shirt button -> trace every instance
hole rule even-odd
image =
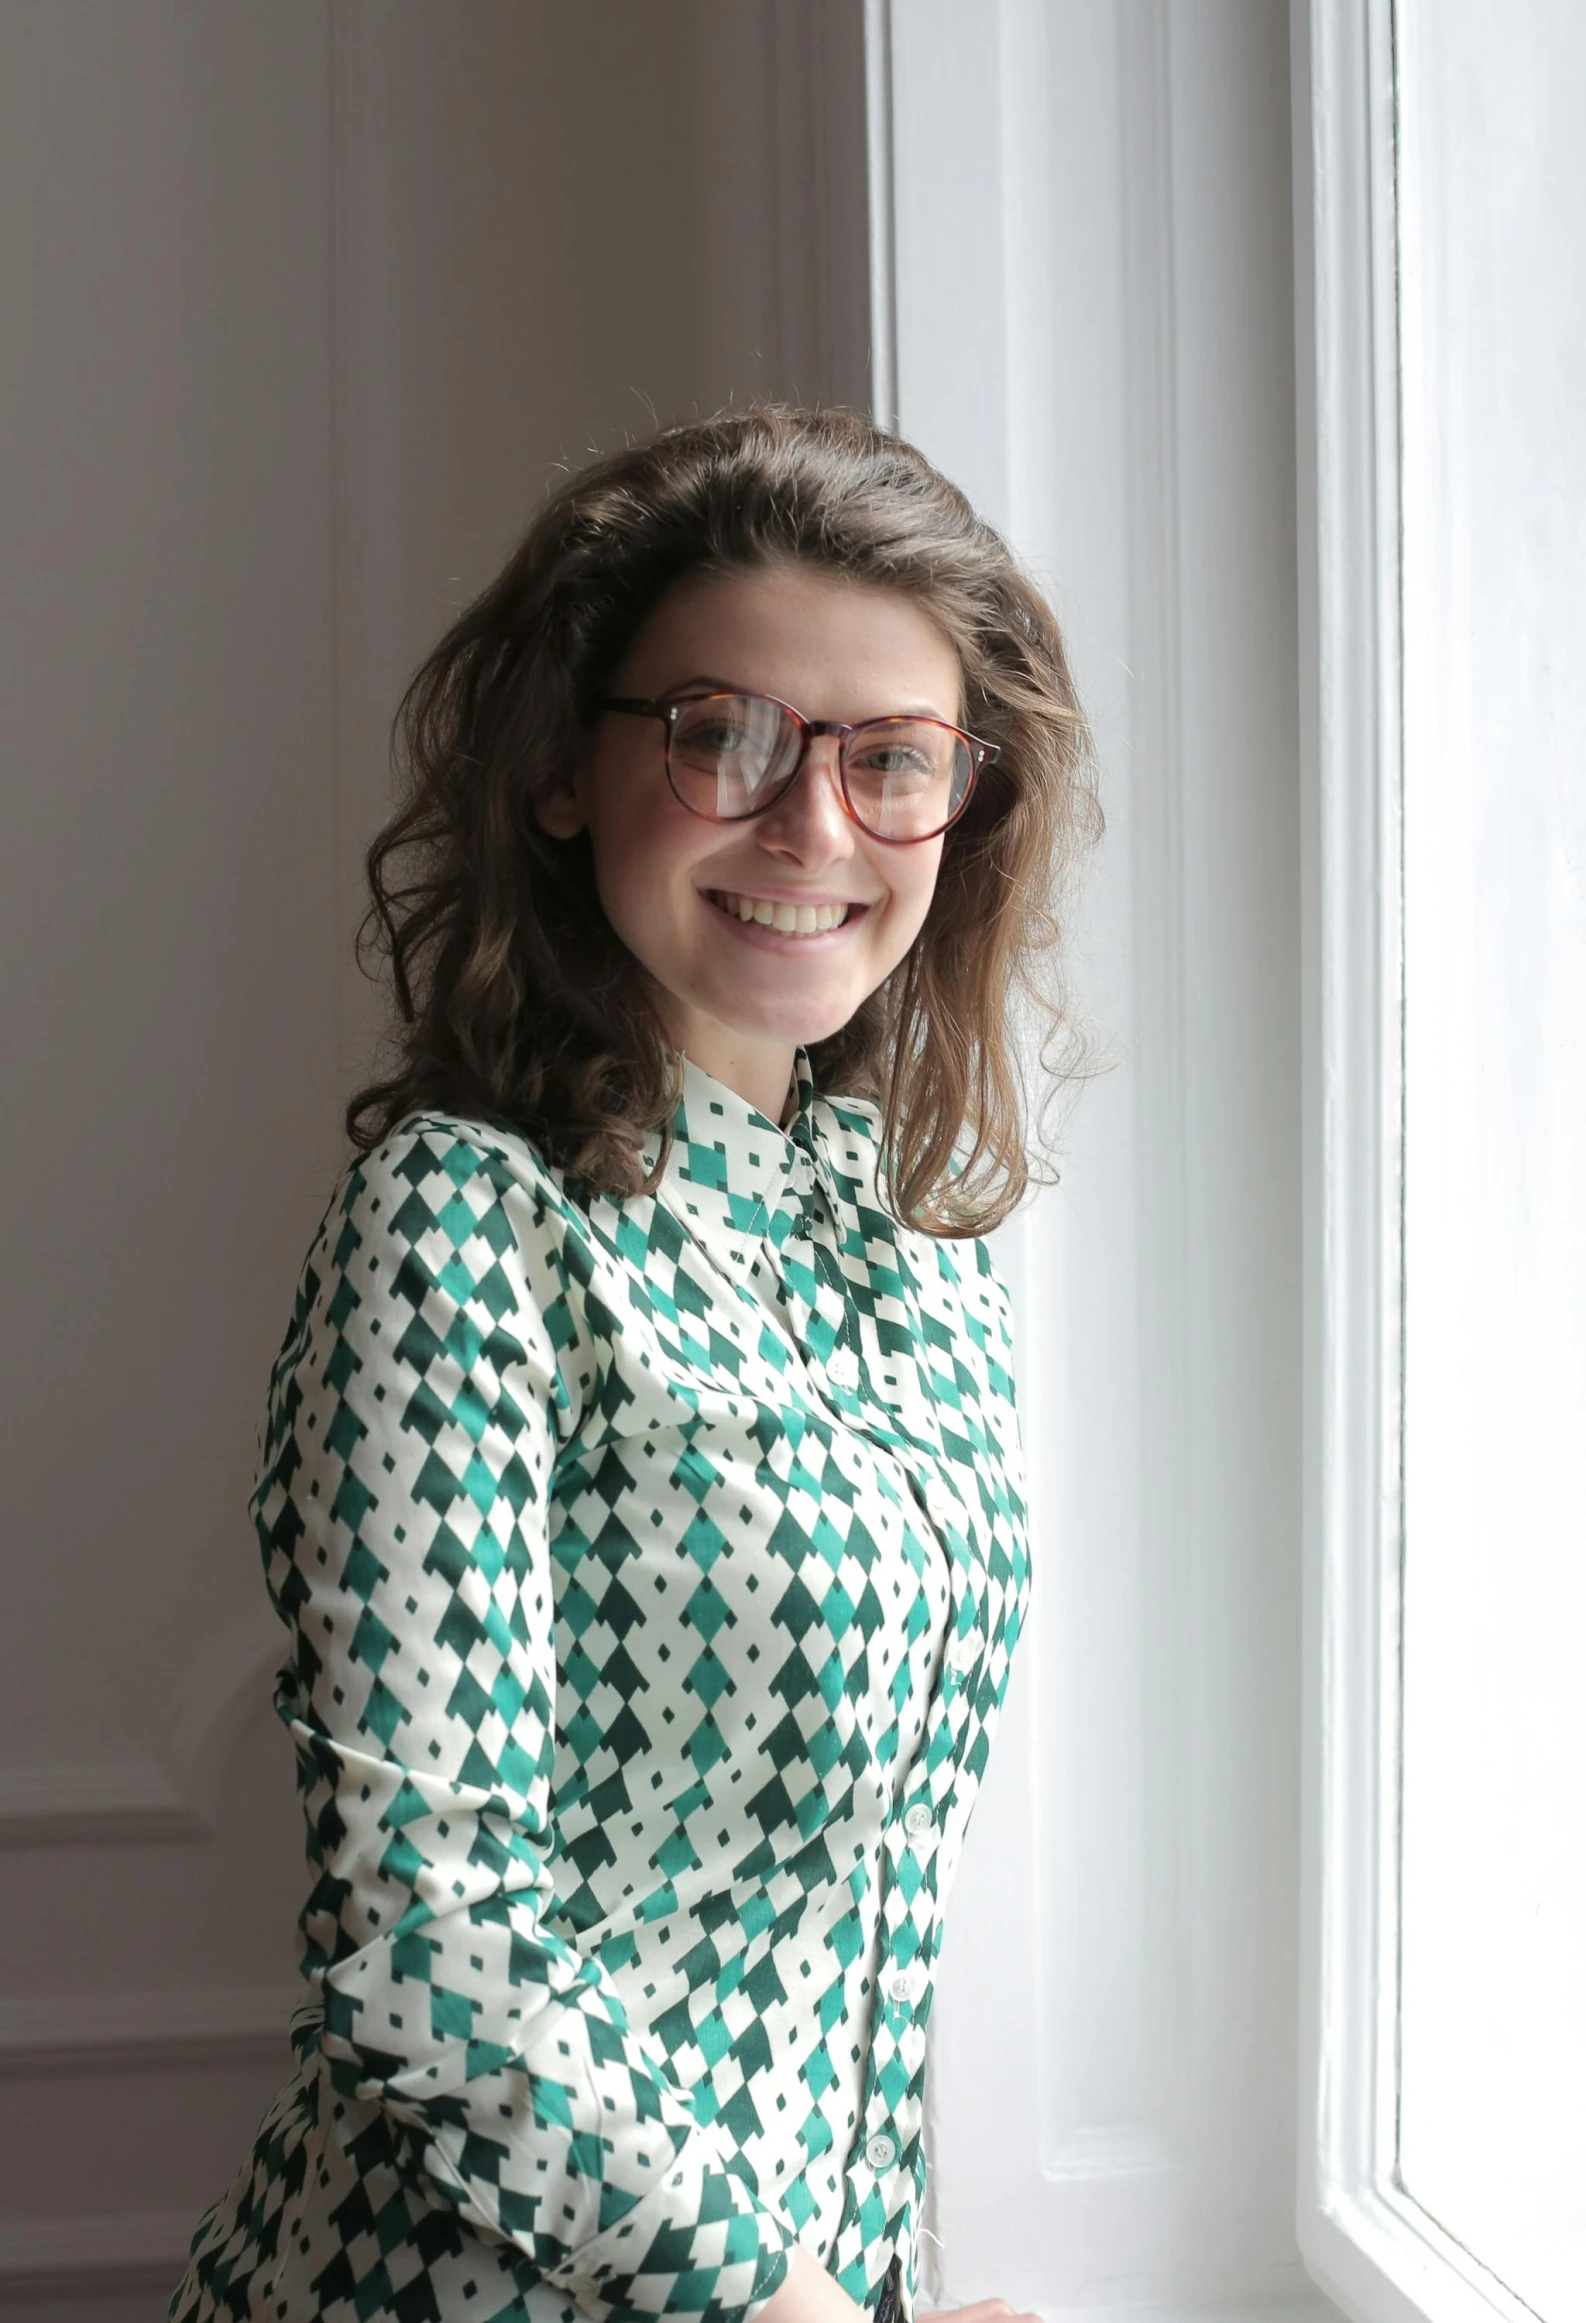
[[[932,1476],[927,1483],[925,1493],[925,1504],[928,1513],[934,1521],[941,1523],[950,1522],[959,1514],[958,1505],[953,1495],[940,1478]]]
[[[932,1808],[924,1800],[917,1800],[908,1807],[904,1816],[904,1828],[910,1839],[920,1839],[934,1831],[935,1820]]]
[[[962,1673],[972,1666],[979,1657],[980,1641],[974,1632],[965,1634],[955,1633],[948,1640],[945,1655],[947,1666],[956,1673]]]
[[[840,1348],[833,1351],[826,1364],[826,1375],[831,1384],[841,1392],[853,1392],[858,1388],[860,1372],[858,1360],[851,1350]]]
[[[919,1998],[923,1985],[923,1963],[915,1962],[894,1969],[889,1975],[886,1982],[887,1997],[898,2005],[911,2005]]]
[[[885,2132],[878,2132],[868,2140],[865,2150],[865,2157],[872,2170],[878,2173],[886,2172],[892,2168],[897,2158],[897,2147],[893,2138]]]

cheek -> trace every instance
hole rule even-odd
[[[891,933],[900,957],[918,933],[928,916],[936,887],[942,848],[938,841],[929,848],[927,860],[890,869],[892,892]]]
[[[586,792],[587,825],[601,897],[642,897],[646,887],[645,870],[665,848],[666,832],[657,826],[655,803],[646,785],[615,780],[600,769]]]
[[[619,801],[601,800],[600,811],[591,817],[590,830],[597,892],[615,932],[641,957],[672,930],[694,859],[700,853],[699,825],[666,794],[661,800],[629,790]]]

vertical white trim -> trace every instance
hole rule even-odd
[[[1309,1970],[1322,2047],[1313,2078],[1317,2191],[1362,2174],[1391,2137],[1392,1887],[1396,1852],[1393,1649],[1398,1561],[1397,1359],[1398,1243],[1394,1210],[1398,1180],[1397,579],[1391,83],[1376,0],[1317,0],[1302,31],[1311,61],[1307,169],[1296,210],[1310,217],[1315,428],[1304,535],[1314,544],[1313,635],[1304,658],[1319,673],[1304,761],[1314,935],[1307,1070],[1315,1100],[1308,1198],[1309,1476],[1308,1660],[1318,1682],[1308,1798],[1319,1877]]]
[[[1136,1178],[1141,1272],[1151,1282],[1150,1325],[1139,1337],[1141,1411],[1150,1417],[1140,1448],[1141,1541],[1150,1559],[1147,1681],[1157,1699],[1156,1731],[1188,1736],[1193,1686],[1188,1654],[1195,1541],[1192,1453],[1195,1419],[1190,1302],[1191,1199],[1187,1180],[1194,1144],[1186,1071],[1193,1044],[1190,1014],[1195,977],[1186,926],[1191,874],[1184,840],[1187,745],[1183,719],[1181,497],[1172,35],[1169,0],[1138,0],[1117,13],[1125,311],[1130,643],[1139,665],[1130,697],[1130,775],[1135,794],[1133,929],[1137,1005],[1152,1057],[1137,1072]],[[1153,1858],[1148,2042],[1161,2079],[1153,2121],[1131,2126],[1133,2168],[1180,2164],[1193,2128],[1183,2076],[1190,2045],[1191,1879],[1185,1857],[1194,1816],[1188,1752],[1157,1755],[1145,1821]]]
[[[1295,12],[1298,274],[1312,295],[1300,312],[1300,374],[1314,403],[1314,429],[1302,429],[1301,532],[1310,636],[1302,641],[1302,666],[1313,681],[1303,751],[1307,945],[1305,1816],[1299,2240],[1314,2275],[1355,2313],[1395,2312],[1358,2305],[1367,2289],[1345,2215],[1377,2197],[1393,2156],[1396,1903],[1399,1506],[1397,1315],[1399,1295],[1398,888],[1398,645],[1392,89],[1383,10],[1372,0],[1300,0]]]

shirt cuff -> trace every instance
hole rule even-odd
[[[594,2323],[753,2323],[785,2280],[797,2238],[791,2224],[765,2206],[738,2175],[713,2161],[702,2173],[685,2146],[659,2183],[620,2218],[583,2244],[546,2278],[568,2291]]]

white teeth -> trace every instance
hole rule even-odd
[[[801,905],[717,891],[715,898],[720,906],[744,922],[752,922],[772,928],[777,932],[804,935],[829,932],[845,923],[850,907],[846,904]]]

